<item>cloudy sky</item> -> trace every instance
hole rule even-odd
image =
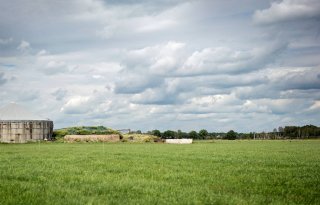
[[[155,129],[165,130],[169,129],[186,131],[204,129],[211,131],[226,131],[233,129],[239,132],[258,131],[269,131],[278,126],[313,124],[319,126],[320,118],[320,0],[152,0],[54,0],[0,0],[0,107],[13,101],[43,116],[54,120],[56,128],[78,125],[102,125],[118,129],[123,128],[139,129],[145,131]]]

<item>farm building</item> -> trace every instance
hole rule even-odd
[[[0,109],[0,142],[13,143],[24,143],[28,141],[46,140],[44,139],[50,140],[52,136],[53,130],[53,123],[51,120],[43,118],[37,115],[30,112],[24,108],[14,103],[11,103],[6,106]]]

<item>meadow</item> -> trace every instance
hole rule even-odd
[[[320,140],[274,141],[217,140],[199,142],[189,145],[181,145],[146,143],[44,143],[18,144],[0,144],[0,204],[126,204],[320,204]]]

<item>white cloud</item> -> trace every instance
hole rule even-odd
[[[17,48],[19,51],[24,52],[30,49],[31,47],[29,42],[22,40],[20,44]]]
[[[178,71],[179,74],[186,75],[204,75],[208,74],[231,73],[246,73],[254,70],[258,70],[264,68],[267,64],[271,64],[278,55],[280,53],[286,48],[286,45],[281,43],[276,43],[260,48],[254,48],[250,50],[235,50],[230,48],[222,47],[210,48],[206,48],[200,51],[196,51],[188,58],[184,64]]]
[[[266,112],[271,112],[271,110],[265,105],[259,105],[254,102],[250,100],[246,100],[244,104],[242,106],[242,112],[250,113],[255,112],[263,112],[268,113]]]
[[[46,55],[50,54],[44,49],[43,49],[36,54],[39,56]]]
[[[164,76],[167,76],[173,73],[178,67],[181,64],[183,49],[186,45],[183,43],[170,41],[166,43],[153,46],[150,46],[140,49],[131,50],[126,52],[126,57],[124,60],[123,65],[125,65],[124,69],[120,72],[117,78],[115,91],[118,93],[137,93],[142,92],[148,88],[152,88],[163,85],[164,80]]]
[[[102,79],[105,78],[101,75],[92,75],[92,78],[97,79]]]
[[[60,111],[65,113],[68,114],[80,114],[87,113],[90,109],[91,107],[89,103],[91,99],[89,96],[73,96],[64,104],[60,110]]]
[[[320,101],[319,100],[315,101],[310,107],[309,110],[315,110],[320,109]]]
[[[290,113],[295,114],[293,113],[301,112],[308,102],[304,102],[303,100],[299,99],[257,99],[252,101],[255,103],[261,106],[264,106],[273,113],[276,114],[285,114]]]
[[[297,20],[310,18],[319,17],[320,15],[320,2],[317,0],[284,0],[280,2],[273,2],[270,7],[270,8],[262,10],[259,10],[255,11],[253,18],[256,23],[263,24],[277,23],[280,22]]]

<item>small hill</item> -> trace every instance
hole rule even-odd
[[[148,142],[161,142],[161,139],[160,141],[159,137],[153,135],[145,134],[138,134],[130,133],[128,134],[123,134],[122,141],[125,142],[141,143]]]
[[[56,139],[62,138],[67,135],[102,135],[117,134],[121,136],[121,135],[118,131],[102,126],[81,126],[77,127],[70,127],[59,129],[53,131],[53,138]]]

